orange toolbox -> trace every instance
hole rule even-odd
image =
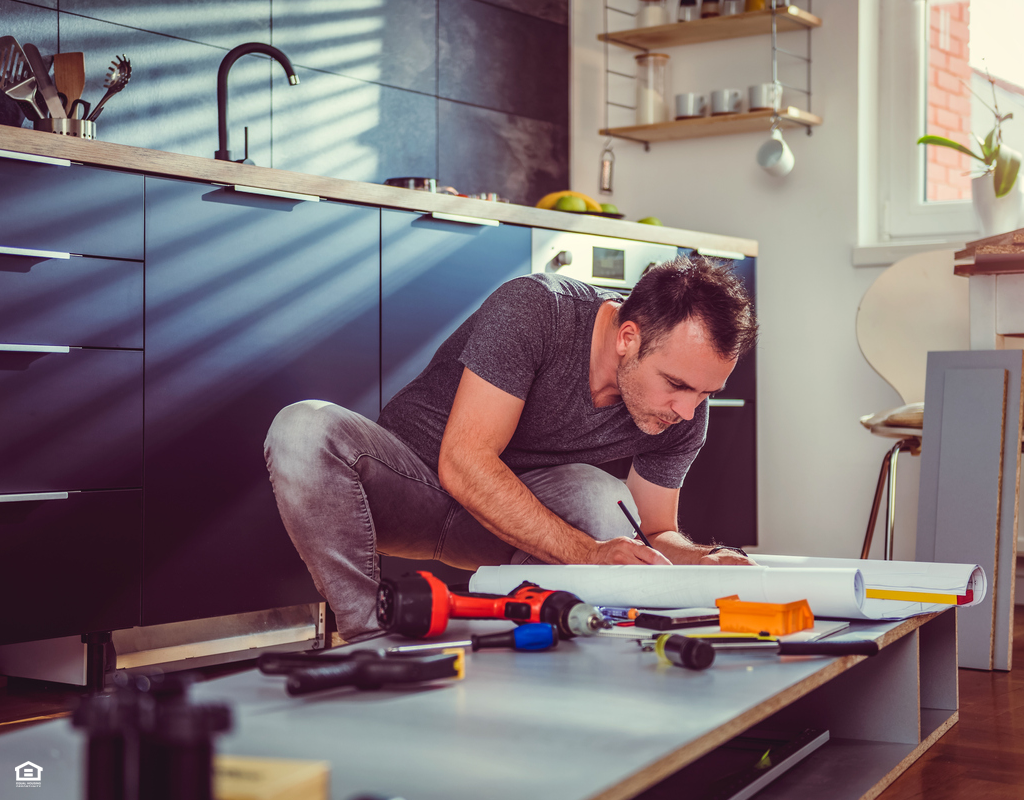
[[[721,631],[726,632],[758,633],[765,632],[770,635],[781,636],[812,628],[814,624],[814,617],[806,599],[783,604],[741,601],[737,595],[716,599],[716,605],[719,609]]]

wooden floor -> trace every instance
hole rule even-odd
[[[878,797],[882,800],[1021,800],[1024,796],[1024,607],[1018,606],[1015,620],[1014,671],[1008,673],[960,670],[960,721],[919,760]],[[68,714],[80,693],[56,686],[0,677],[0,734]],[[252,666],[248,663],[205,669],[206,677],[213,677]]]
[[[959,673],[960,720],[912,766],[879,796],[879,800],[1021,800],[1024,796],[1024,606],[1015,606],[1013,668],[1012,672],[989,672],[961,669]]]

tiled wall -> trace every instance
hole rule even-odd
[[[292,88],[278,63],[253,54],[238,61],[229,75],[230,147],[233,159],[243,157],[243,126],[249,127],[249,155],[258,165],[376,183],[397,176],[433,176],[465,193],[496,192],[518,203],[533,204],[542,194],[569,186],[569,49],[568,0],[104,0],[0,0],[0,32],[37,45],[43,53],[84,51],[87,83],[83,98],[94,103],[102,96],[104,73],[115,55],[125,53],[132,61],[132,82],[106,105],[97,125],[100,140],[212,158],[217,146],[216,76],[220,61],[230,48],[250,40],[272,44],[288,54],[302,82]]]

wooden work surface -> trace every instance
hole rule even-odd
[[[315,195],[327,199],[428,213],[438,212],[492,220],[511,224],[600,235],[690,248],[734,252],[753,257],[757,255],[757,242],[749,239],[644,224],[585,214],[577,214],[405,189],[376,184],[310,175],[161,151],[156,151],[101,141],[91,141],[26,129],[0,126],[0,150],[60,158],[91,165],[124,169],[154,175]]]
[[[781,658],[765,653],[719,654],[713,667],[701,673],[663,664],[628,640],[573,639],[546,653],[468,652],[466,679],[427,687],[363,692],[343,688],[297,699],[286,696],[283,677],[264,676],[253,670],[192,687],[193,700],[231,704],[235,730],[217,741],[218,753],[330,761],[332,798],[346,800],[362,793],[413,800],[597,799],[632,798],[747,729],[762,722],[787,730],[827,726],[832,740],[758,797],[873,797],[956,722],[955,614],[947,612],[898,623],[856,624],[846,637],[875,639],[884,647],[877,657]],[[34,797],[79,797],[83,741],[63,719],[16,732],[1,739],[2,766],[32,759],[45,769],[44,789]],[[446,638],[505,629],[505,623],[451,623]],[[379,639],[362,647],[393,643]]]
[[[955,262],[954,269],[955,274],[968,277],[975,275],[1024,274],[1024,228],[967,243],[963,250],[957,251],[954,255]]]

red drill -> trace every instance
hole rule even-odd
[[[508,595],[453,592],[440,580],[427,571],[420,571],[394,579],[384,579],[380,584],[377,597],[377,619],[383,630],[412,638],[429,638],[443,633],[449,618],[482,619],[504,619],[520,622],[546,622],[554,625],[563,639],[579,635],[591,635],[608,624],[594,606],[584,603],[570,592],[546,590],[526,581]]]

